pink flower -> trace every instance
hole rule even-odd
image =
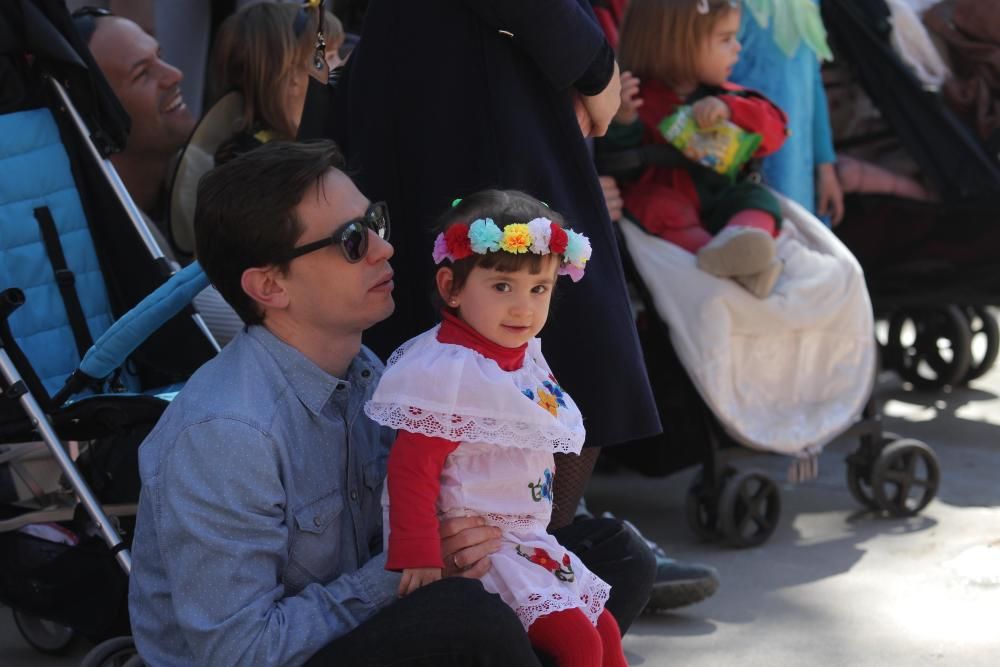
[[[452,259],[448,252],[446,239],[443,233],[439,233],[435,240],[434,246],[432,254],[434,263],[439,264],[446,259]]]

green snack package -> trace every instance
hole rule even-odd
[[[728,121],[724,121],[712,127],[700,128],[694,118],[690,104],[679,107],[672,115],[663,119],[658,126],[663,137],[691,160],[734,180],[744,165],[759,147],[763,139],[760,134],[747,131]]]

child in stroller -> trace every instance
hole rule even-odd
[[[635,181],[623,186],[625,207],[649,231],[697,255],[699,268],[719,277],[734,279],[757,297],[767,298],[781,273],[781,263],[775,256],[774,240],[780,228],[781,216],[777,201],[769,191],[746,177],[745,160],[775,152],[786,137],[786,117],[779,108],[759,94],[726,82],[739,54],[739,6],[728,0],[692,0],[674,3],[634,0],[627,11],[621,31],[620,56],[624,68],[643,78],[641,85],[631,76],[623,77],[622,106],[602,148],[608,151],[652,144],[666,160],[645,168]]]

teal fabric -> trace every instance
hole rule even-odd
[[[75,285],[92,338],[97,339],[111,324],[112,316],[106,288],[65,150],[53,117],[46,108],[0,115],[0,290],[16,287],[24,291],[27,302],[9,318],[12,333],[47,390],[52,393],[59,389],[80,360],[64,306],[33,210],[44,205],[49,208],[58,231],[68,267],[75,274]]]
[[[815,166],[835,160],[825,92],[820,75],[820,63],[814,51],[801,41],[792,57],[786,56],[771,34],[773,22],[766,28],[760,27],[750,11],[743,11],[739,37],[744,48],[731,76],[732,82],[761,92],[785,111],[789,120],[790,137],[778,152],[764,159],[762,169],[765,183],[814,212],[816,208]]]

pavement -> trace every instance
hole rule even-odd
[[[641,616],[623,641],[629,665],[707,667],[736,662],[743,667],[809,665],[864,667],[889,665],[986,667],[1000,665],[1000,370],[993,370],[970,387],[948,393],[926,394],[908,391],[893,374],[883,373],[877,388],[887,430],[928,443],[938,456],[943,477],[937,498],[915,518],[889,518],[862,509],[846,490],[844,457],[856,447],[856,439],[841,438],[827,446],[820,459],[819,478],[802,484],[780,483],[782,512],[777,530],[765,544],[751,549],[735,550],[697,541],[684,522],[684,497],[694,469],[663,478],[645,478],[630,472],[596,475],[587,494],[590,508],[630,519],[649,537],[663,544],[673,557],[715,565],[723,581],[717,594],[704,602],[666,614]],[[6,610],[0,608],[0,664],[9,667],[77,665],[88,648],[80,641],[63,657],[41,656],[23,643]],[[789,459],[751,454],[737,462],[738,467],[763,469],[775,480],[784,480]]]

